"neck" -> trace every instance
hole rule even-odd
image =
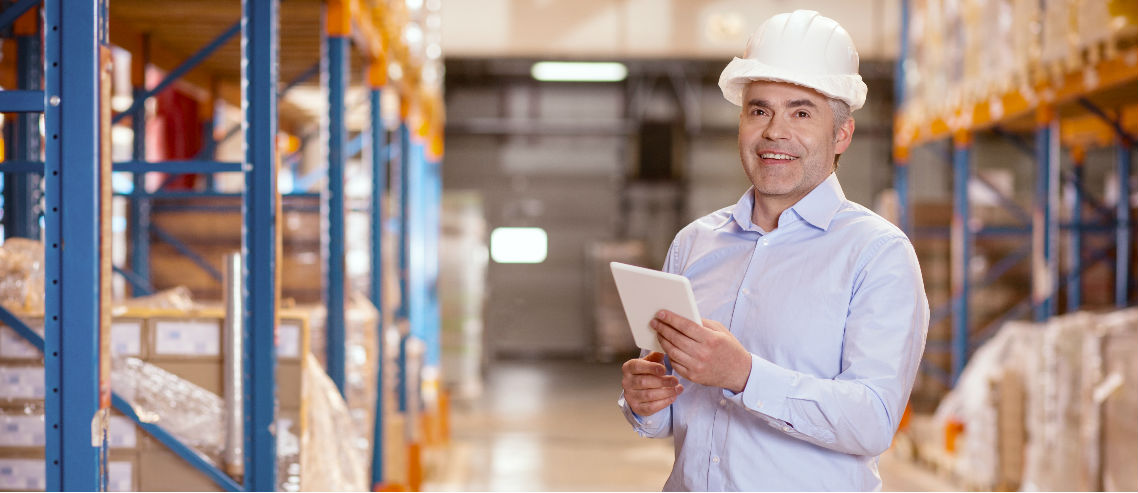
[[[784,211],[792,206],[803,197],[773,196],[761,195],[756,188],[753,193],[754,201],[751,218],[752,223],[768,233],[777,229],[779,218]]]

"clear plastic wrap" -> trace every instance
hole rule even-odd
[[[126,357],[112,360],[112,389],[129,402],[143,422],[158,424],[184,444],[194,449],[214,465],[219,465],[225,442],[223,422],[224,405],[221,398],[215,394],[183,379],[174,374],[136,358]]]
[[[939,429],[943,429],[951,422],[963,423],[964,429],[956,447],[956,454],[952,470],[954,475],[967,481],[970,487],[992,490],[1000,482],[999,427],[997,403],[999,397],[993,390],[993,382],[1002,381],[1006,372],[1021,372],[1033,365],[1032,360],[1039,343],[1039,333],[1031,324],[1015,322],[1006,325],[973,354],[958,380],[955,388],[944,397],[934,416],[934,421]]]
[[[987,490],[1022,489],[1026,491],[1055,491],[1134,490],[1138,485],[1138,468],[1133,464],[1138,455],[1138,426],[1133,419],[1138,407],[1138,309],[1130,309],[1103,314],[1077,313],[1061,316],[1040,324],[1013,322],[1005,325],[997,334],[974,353],[953,390],[942,401],[933,418],[935,428],[944,430],[952,423],[963,423],[963,432],[956,440],[955,453],[949,462],[951,472],[971,489]]]
[[[44,308],[44,260],[43,245],[39,241],[14,237],[6,239],[0,249],[0,305],[11,311],[27,313],[42,313]]]
[[[376,398],[378,366],[379,357],[377,335],[379,319],[378,311],[368,299],[357,292],[352,292],[345,314],[345,397],[353,423],[348,439],[350,444],[366,455],[371,453],[371,441]],[[310,347],[319,369],[324,370],[326,353],[325,340],[326,311],[323,306],[314,306],[310,312]],[[340,433],[342,440],[346,435],[342,428]]]
[[[301,468],[300,491],[365,491],[369,490],[367,475],[368,469],[367,456],[357,447],[344,445],[346,430],[354,430],[355,426],[347,405],[333,383],[313,356],[309,354],[304,376],[308,403],[308,424],[301,438]]]

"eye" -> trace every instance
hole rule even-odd
[[[767,114],[766,110],[761,108],[752,108],[750,114],[754,116],[763,116]]]
[[[796,116],[800,118],[807,118],[810,116],[808,112],[804,110],[800,110],[796,112]]]

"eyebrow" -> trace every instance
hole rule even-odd
[[[812,101],[808,99],[797,99],[788,101],[785,107],[790,108],[804,107],[817,108],[817,105]],[[769,101],[760,99],[753,99],[748,101],[748,107],[763,107],[770,108],[774,106]]]

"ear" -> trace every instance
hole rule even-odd
[[[844,153],[851,143],[855,128],[855,119],[851,116],[840,126],[836,136],[835,137],[835,154],[840,154]]]

